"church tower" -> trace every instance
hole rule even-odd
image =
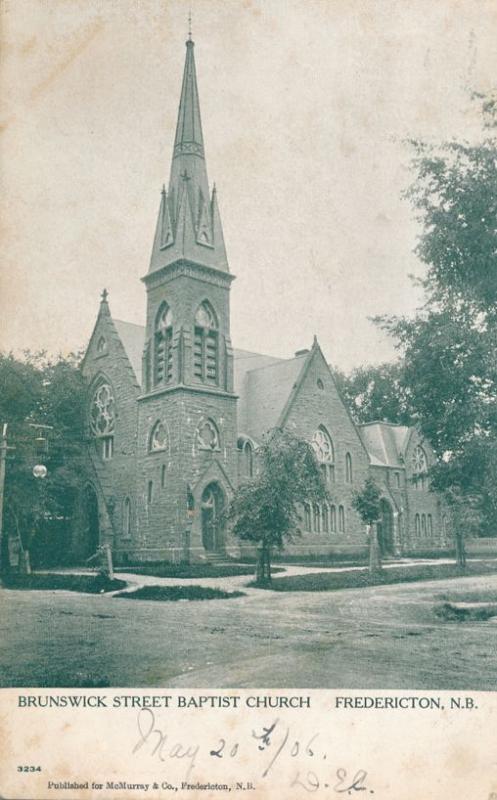
[[[147,322],[143,359],[142,394],[139,400],[139,484],[143,500],[139,523],[139,535],[150,559],[152,547],[156,558],[175,558],[170,549],[185,548],[185,532],[191,520],[191,552],[202,557],[209,552],[221,554],[225,546],[221,521],[222,511],[236,482],[236,397],[233,390],[233,355],[230,337],[229,290],[234,277],[229,271],[215,186],[210,193],[207,174],[194,55],[194,43],[190,36],[186,43],[186,56],[169,182],[162,190],[149,271],[143,279],[147,293]]]

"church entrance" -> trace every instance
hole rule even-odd
[[[201,501],[202,541],[204,547],[207,552],[218,553],[224,551],[224,528],[222,514],[224,507],[224,495],[218,483],[211,483],[203,490]]]
[[[85,489],[84,497],[85,511],[85,550],[87,557],[93,555],[99,546],[100,540],[99,512],[97,495],[93,486],[89,485]]]
[[[382,557],[394,555],[394,533],[393,524],[394,524],[392,507],[388,501],[383,497],[380,501],[380,519],[377,524],[378,536],[378,541]]]

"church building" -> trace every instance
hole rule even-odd
[[[223,522],[223,510],[240,481],[250,480],[256,468],[258,446],[269,431],[281,426],[310,441],[328,482],[332,503],[310,506],[302,499],[302,535],[287,547],[290,553],[356,553],[366,548],[366,528],[352,507],[353,494],[371,474],[382,490],[379,540],[384,556],[429,551],[447,542],[447,519],[438,496],[430,491],[427,472],[435,454],[414,428],[380,422],[356,425],[341,398],[332,372],[317,340],[288,359],[233,348],[230,331],[230,288],[235,276],[230,272],[216,190],[208,182],[194,56],[194,41],[186,41],[186,57],[169,181],[162,189],[149,270],[143,278],[146,294],[146,326],[114,319],[104,289],[95,325],[81,368],[87,383],[88,462],[81,502],[81,522],[72,544],[73,555],[83,558],[93,553],[99,544],[110,543],[117,563],[218,559],[240,556],[245,547],[232,537]]]

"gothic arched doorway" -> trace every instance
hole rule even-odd
[[[203,546],[207,552],[224,552],[224,528],[222,514],[224,507],[224,495],[218,483],[214,482],[206,486],[202,494],[201,501],[202,539]]]
[[[84,547],[86,555],[89,557],[95,553],[100,543],[100,532],[99,515],[98,500],[96,492],[93,486],[87,484],[84,494],[85,518],[85,543]]]
[[[389,502],[384,497],[380,501],[380,519],[377,524],[378,534],[378,541],[382,557],[383,556],[389,556],[394,554],[394,521],[392,508]]]

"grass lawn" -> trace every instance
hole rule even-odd
[[[116,595],[119,599],[134,600],[176,601],[185,600],[209,600],[235,598],[246,596],[242,591],[228,592],[222,590],[194,585],[176,586],[152,586],[144,586],[136,591],[123,593]]]
[[[155,576],[155,577],[178,578],[214,578],[231,577],[247,575],[253,575],[255,572],[255,564],[211,564],[207,563],[183,564],[176,565],[162,562],[157,562],[148,564],[135,566],[120,567],[114,571],[120,573]],[[272,570],[277,573],[284,572],[282,567]]]
[[[29,575],[13,574],[2,577],[2,585],[8,589],[31,590],[62,590],[94,594],[115,591],[123,588],[127,585],[125,581],[116,579],[112,580],[100,574],[91,575],[53,574],[47,573],[41,574],[33,573]]]
[[[483,575],[497,572],[497,562],[488,562],[468,563],[466,569],[462,569],[454,564],[435,564],[412,567],[401,566],[382,570],[379,574],[371,576],[367,570],[361,570],[345,572],[325,573],[314,573],[306,575],[290,576],[277,578],[268,586],[258,587],[280,592],[294,592],[301,591],[316,592],[331,591],[348,588],[358,588],[368,586],[470,576]]]

